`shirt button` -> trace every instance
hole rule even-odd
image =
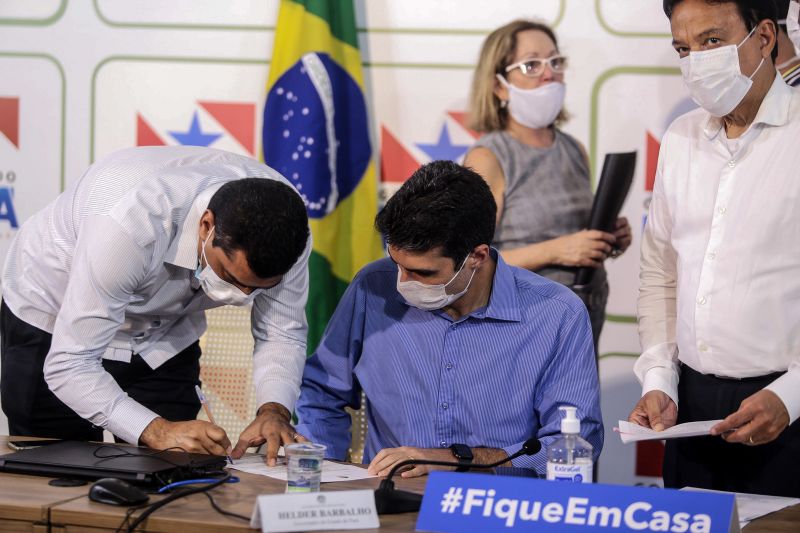
[[[449,362],[447,363],[446,364],[446,368],[447,370],[451,370],[453,368],[453,364]]]
[[[734,168],[735,166],[735,162],[736,161],[733,160],[729,161],[728,165],[730,168]]]
[[[708,346],[704,343],[701,342],[699,345],[699,350],[702,352],[707,352],[708,350]]]
[[[726,208],[724,207],[720,207],[718,208],[718,212],[720,215],[724,215],[726,212]]]
[[[446,402],[443,402],[441,405],[442,409],[447,410],[449,406],[450,405]]]
[[[710,260],[714,260],[716,257],[716,253],[712,251],[707,254],[708,259]]]
[[[440,443],[440,447],[442,448],[446,448],[447,446],[447,445],[446,441],[441,441]]]
[[[707,301],[706,296],[705,298],[704,296],[697,299],[697,303],[700,305],[704,305]]]

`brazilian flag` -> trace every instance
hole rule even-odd
[[[307,208],[313,240],[313,249],[310,259],[310,292],[306,312],[309,324],[308,349],[310,354],[316,348],[339,299],[357,271],[367,263],[382,256],[381,240],[372,227],[377,209],[377,184],[370,142],[362,72],[352,0],[281,0],[268,82],[262,134],[265,163],[282,173],[299,191]]]

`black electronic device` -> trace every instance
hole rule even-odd
[[[89,494],[89,499],[96,502],[107,504],[123,506],[133,506],[142,504],[148,501],[149,497],[140,489],[120,479],[114,478],[102,478],[92,484]]]
[[[422,465],[459,467],[466,467],[466,469],[491,469],[523,455],[533,455],[541,451],[541,444],[538,439],[533,438],[526,440],[519,451],[495,463],[485,464],[472,463],[468,465],[458,462],[423,460],[406,460],[395,465],[385,479],[381,481],[379,488],[375,490],[376,509],[379,514],[393,514],[409,512],[418,512],[421,506],[422,498],[421,494],[396,489],[392,479],[399,470],[407,466]]]
[[[601,172],[600,180],[595,194],[588,224],[588,229],[599,230],[604,232],[613,233],[615,223],[630,189],[635,171],[637,153],[633,152],[606,154]],[[573,288],[580,296],[580,291],[585,291],[591,283],[596,269],[588,267],[581,267],[576,274]]]
[[[467,445],[457,443],[450,446],[450,450],[458,462],[463,465],[459,467],[455,470],[461,472],[469,470],[469,466],[474,459],[474,456],[471,449]]]
[[[133,446],[73,441],[64,441],[59,443],[0,456],[0,471],[55,477],[75,477],[87,479],[116,478],[137,484],[161,486],[172,482],[221,473],[226,463],[225,457],[168,450],[160,451]]]
[[[14,438],[7,441],[7,446],[14,451],[18,451],[56,444],[63,441],[59,439],[43,439],[39,440],[27,439],[18,439]]]

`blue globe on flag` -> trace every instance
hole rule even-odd
[[[371,156],[366,107],[361,90],[349,74],[325,53],[307,53],[273,84],[267,98],[264,111],[263,142],[265,163],[283,174],[297,189],[306,204],[308,215],[313,218],[323,218],[353,192],[367,169]]]

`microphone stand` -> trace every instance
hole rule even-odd
[[[423,496],[413,492],[394,489],[395,485],[392,479],[399,470],[407,466],[421,465],[458,467],[468,469],[490,469],[501,465],[523,455],[533,455],[541,450],[541,443],[536,439],[529,439],[523,444],[522,448],[513,454],[501,460],[489,464],[465,463],[453,461],[441,461],[417,459],[405,460],[395,465],[385,479],[381,481],[379,488],[375,490],[376,507],[378,514],[393,514],[419,511]]]

